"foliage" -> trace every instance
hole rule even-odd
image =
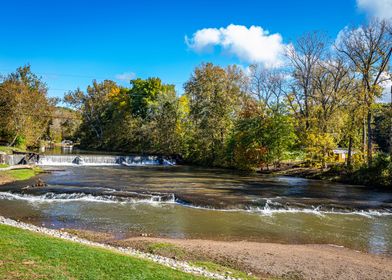
[[[225,143],[233,126],[238,107],[242,94],[241,84],[243,75],[239,69],[233,68],[224,69],[209,63],[196,68],[190,79],[185,85],[185,94],[189,101],[189,120],[191,128],[192,137],[190,145],[190,156],[191,160],[197,163],[205,165],[224,165],[223,157],[225,148]]]
[[[274,114],[250,113],[253,115],[248,115],[244,111],[242,116],[236,123],[232,137],[228,146],[228,154],[232,166],[243,169],[251,169],[255,167],[263,167],[265,164],[268,168],[270,164],[278,165],[280,161],[284,159],[286,152],[291,148],[295,141],[296,137],[294,133],[294,128],[290,117],[279,114]]]
[[[15,145],[22,148],[29,146],[37,146],[40,140],[44,135],[50,119],[51,109],[53,105],[54,101],[47,98],[47,85],[37,76],[31,72],[30,66],[19,67],[15,72],[5,77],[0,86],[0,120],[1,134],[11,146]]]
[[[131,87],[128,93],[130,100],[130,109],[133,116],[139,117],[143,119],[147,118],[151,112],[151,110],[154,105],[158,105],[157,99],[162,96],[175,94],[174,85],[167,85],[163,84],[159,78],[149,78],[145,80],[138,78],[140,79],[131,80]]]
[[[333,158],[333,152],[332,150],[336,147],[336,143],[332,135],[328,133],[320,134],[322,133],[308,133],[306,141],[307,147],[307,160],[311,163],[319,163],[322,167],[326,167],[327,162],[331,162]]]
[[[374,141],[377,145],[380,151],[387,153],[391,151],[392,147],[391,139],[392,127],[392,114],[391,105],[381,105],[377,107],[374,111]]]
[[[350,181],[354,183],[367,185],[376,186],[392,187],[392,164],[391,157],[383,153],[379,153],[374,159],[374,160],[370,166],[364,165],[362,167],[350,174]]]
[[[77,140],[75,137],[77,131],[81,123],[81,118],[79,113],[71,109],[63,107],[54,107],[53,110],[52,117],[49,123],[47,133],[47,139],[53,141],[57,143],[61,142],[63,140]]]
[[[64,101],[70,106],[81,113],[83,121],[80,128],[82,138],[87,139],[94,145],[99,146],[101,141],[104,139],[105,125],[108,120],[108,115],[107,113],[108,105],[107,105],[110,100],[110,96],[114,95],[120,91],[117,85],[112,81],[106,80],[100,83],[94,80],[92,85],[88,87],[86,93],[85,93],[79,89],[67,93],[64,98]]]

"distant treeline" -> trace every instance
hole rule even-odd
[[[130,81],[130,87],[121,87],[113,81],[94,82],[84,91],[79,89],[66,93],[63,101],[81,118],[80,126],[70,125],[68,136],[78,138],[83,147],[88,148],[149,154],[178,155],[187,161],[202,165],[230,167],[245,169],[276,165],[287,159],[301,159],[311,165],[323,167],[334,160],[333,150],[340,147],[349,149],[346,165],[351,168],[358,167],[365,162],[370,166],[376,153],[390,153],[392,132],[391,127],[392,111],[389,104],[376,103],[382,95],[384,84],[392,79],[389,70],[392,47],[392,29],[390,23],[383,21],[373,21],[366,25],[344,30],[332,44],[325,35],[316,32],[308,33],[289,45],[285,58],[286,64],[279,68],[269,68],[254,64],[245,69],[234,65],[224,68],[208,63],[198,66],[184,85],[184,93],[180,96],[173,85],[165,84],[158,78],[136,79]],[[23,137],[30,144],[41,137],[52,137],[47,129],[51,120],[45,117],[53,106],[41,81],[31,73],[25,77],[26,68],[22,68],[7,77],[0,85],[1,96],[0,100],[2,117],[2,133],[12,144],[16,144],[18,137]],[[8,105],[20,91],[26,91],[13,106]],[[39,102],[31,101],[35,97]],[[31,115],[24,118],[26,112]],[[24,128],[27,122],[30,128]]]

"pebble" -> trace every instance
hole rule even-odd
[[[27,230],[40,233],[59,238],[79,243],[97,247],[104,248],[123,253],[132,256],[152,261],[159,264],[178,270],[188,273],[199,275],[210,278],[215,279],[240,280],[239,278],[235,278],[225,275],[214,272],[209,271],[204,268],[191,265],[187,262],[148,253],[143,252],[129,247],[117,247],[109,245],[91,241],[84,239],[60,230],[49,229],[44,227],[40,227],[33,225],[14,220],[0,216],[0,224],[8,225]]]

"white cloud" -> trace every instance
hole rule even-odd
[[[193,34],[192,38],[185,37],[185,40],[188,46],[193,50],[197,52],[212,51],[215,46],[220,46],[222,50],[238,57],[240,60],[251,63],[260,63],[267,67],[272,67],[282,65],[282,58],[285,48],[282,37],[279,33],[271,34],[266,30],[259,26],[252,26],[248,29],[246,26],[230,24],[229,26],[220,28],[207,28],[199,30]]]
[[[118,74],[114,77],[118,80],[128,82],[132,79],[134,79],[136,76],[136,74],[132,72],[125,72],[121,74]]]
[[[387,73],[384,72],[381,77],[382,81],[381,86],[382,87],[384,88],[382,97],[382,101],[387,103],[391,102],[392,81],[392,73],[387,74]]]
[[[392,19],[392,0],[355,0],[357,1],[357,5],[359,9],[365,12],[370,16],[373,17],[377,17],[381,19]]]

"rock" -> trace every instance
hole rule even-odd
[[[44,181],[39,178],[35,184],[34,183],[34,187],[45,187],[47,185]]]

